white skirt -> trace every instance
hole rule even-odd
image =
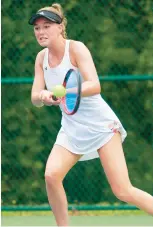
[[[68,116],[62,111],[62,120],[61,124],[62,126],[57,136],[55,144],[57,144],[65,148],[71,152],[75,154],[83,155],[81,156],[80,161],[90,160],[99,157],[97,150],[106,144],[113,136],[116,132],[120,132],[122,143],[127,135],[127,134],[121,123],[115,114],[105,101],[104,101],[100,95],[90,97],[81,99],[81,103],[78,111],[73,115]]]
[[[100,137],[101,143],[99,143],[97,147],[93,150],[84,151],[84,153],[80,153],[80,150],[77,150],[76,147],[74,148],[73,144],[69,141],[68,136],[67,136],[62,128],[62,126],[57,136],[55,144],[63,147],[69,151],[75,154],[82,155],[82,157],[78,160],[81,161],[85,161],[94,159],[99,157],[97,150],[103,146],[112,138],[115,133],[113,132],[107,133],[104,135]],[[124,138],[121,136],[123,143]]]

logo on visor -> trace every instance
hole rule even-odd
[[[39,14],[44,15],[44,12],[40,12]]]

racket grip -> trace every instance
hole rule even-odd
[[[57,97],[53,95],[52,98],[55,102],[56,101],[59,99]]]

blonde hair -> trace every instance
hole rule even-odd
[[[50,11],[57,14],[58,15],[62,18],[62,23],[61,23],[63,26],[62,34],[63,38],[67,39],[65,38],[67,38],[66,28],[67,24],[67,20],[65,16],[64,15],[63,9],[61,5],[57,3],[54,3],[49,7],[50,6],[42,8],[39,10],[38,11],[38,12],[42,10],[45,10]]]

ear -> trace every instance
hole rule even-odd
[[[63,24],[61,24],[63,23],[59,24],[59,28],[61,34],[63,30]]]

